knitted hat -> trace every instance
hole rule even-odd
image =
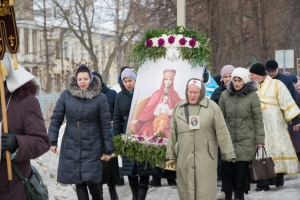
[[[274,60],[269,60],[266,64],[266,70],[276,70],[278,67],[278,63]]]
[[[220,73],[221,74],[221,78],[223,78],[225,74],[232,74],[233,70],[235,69],[234,66],[230,65],[225,65],[222,69]]]
[[[252,66],[249,71],[251,72],[249,73],[251,73],[262,76],[266,76],[265,67],[264,65],[260,63],[257,63],[253,65]]]
[[[124,78],[131,78],[135,80],[136,80],[136,74],[134,70],[129,68],[127,68],[122,72],[121,77],[122,81]]]
[[[249,82],[251,82],[250,76],[250,72],[247,69],[239,67],[237,68],[235,68],[232,73],[231,78],[232,81],[234,77],[238,77],[242,79],[243,80],[245,84]]]
[[[298,80],[296,76],[294,74],[290,74],[289,76],[288,74],[289,79],[294,83],[297,84]]]

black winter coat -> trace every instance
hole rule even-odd
[[[130,110],[133,94],[126,90],[123,84],[120,84],[122,91],[118,93],[115,101],[115,105],[113,121],[114,121],[113,126],[113,133],[114,135],[118,135],[126,132],[126,127],[127,127]],[[122,156],[122,162],[123,168],[122,166],[120,170],[122,174],[122,175],[133,176],[138,176],[136,175],[143,176],[152,175],[153,173],[153,169],[148,165],[145,171],[145,162],[139,163],[138,164],[135,160],[131,161],[128,157],[124,156]]]
[[[226,90],[226,86],[224,85],[223,81],[222,81],[220,86],[214,90],[214,91],[210,99],[214,101],[215,103],[219,104],[219,100],[221,96],[221,93]]]
[[[290,91],[292,97],[297,104],[297,97],[295,88],[292,82],[289,78],[289,77],[283,74],[279,73],[278,74],[275,78],[274,76],[274,79],[277,79],[284,83],[289,91]]]
[[[102,166],[100,158],[103,154],[110,154],[113,150],[112,134],[110,132],[110,118],[106,96],[100,92],[101,88],[99,79],[95,78],[91,86],[85,91],[80,90],[77,84],[72,80],[69,88],[62,93],[56,104],[51,121],[48,133],[51,141],[51,146],[57,146],[59,130],[65,116],[66,116],[67,123],[61,145],[57,181],[66,184],[79,184],[84,182],[93,183],[100,183],[102,178]]]
[[[114,107],[115,100],[117,95],[117,92],[115,90],[109,89],[105,83],[103,81],[102,76],[100,76],[101,84],[102,82],[101,88],[101,92],[106,95],[109,107],[110,117],[110,121],[114,120],[113,119]],[[95,75],[94,76],[95,78]]]

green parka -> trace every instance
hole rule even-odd
[[[219,103],[220,108],[223,114],[229,130],[234,147],[236,156],[236,161],[251,161],[255,159],[256,147],[257,144],[265,144],[265,134],[262,114],[260,100],[256,92],[257,88],[257,83],[253,81],[244,85],[244,86],[241,90],[237,91],[234,88],[232,82],[229,82],[227,89],[221,95]],[[223,161],[226,158],[222,157]]]

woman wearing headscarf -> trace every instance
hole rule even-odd
[[[106,162],[110,160],[110,156],[113,149],[112,135],[110,132],[110,118],[109,109],[106,96],[100,92],[101,88],[100,79],[92,74],[89,68],[84,65],[80,65],[76,71],[75,75],[70,81],[69,88],[63,91],[57,102],[52,115],[51,122],[48,133],[51,141],[51,152],[57,153],[57,146],[59,131],[65,117],[67,121],[65,131],[62,140],[59,161],[57,181],[64,184],[75,184],[78,200],[89,200],[88,188],[93,199],[102,199],[102,193],[100,185],[102,178],[102,166],[100,158],[104,154],[106,158]]]
[[[3,133],[0,142],[0,147],[2,151],[0,158],[0,200],[27,200],[27,195],[25,185],[13,169],[12,171],[12,180],[8,182],[7,166],[6,159],[3,155],[5,151],[9,151],[13,162],[26,179],[31,176],[31,168],[30,159],[35,159],[48,151],[50,147],[50,142],[42,114],[39,102],[35,95],[38,95],[40,90],[40,85],[36,78],[22,67],[19,64],[18,69],[14,69],[13,61],[9,55],[5,53],[2,62],[9,76],[4,77],[4,89],[6,101],[6,109],[9,133]],[[0,107],[0,120],[2,120],[2,110]]]
[[[136,74],[134,70],[127,68],[121,73],[121,79],[123,84],[121,85],[122,91],[118,93],[115,102],[115,107],[113,121],[114,121],[113,126],[113,135],[118,135],[126,132],[131,105],[132,100],[135,86],[136,78]],[[122,162],[121,173],[126,176],[128,176],[129,183],[132,193],[132,200],[145,200],[147,193],[149,185],[149,175],[153,175],[153,170],[148,164],[145,169],[145,162],[139,163],[133,160],[132,162],[127,156],[122,156]]]
[[[217,199],[217,176],[216,172],[217,168],[217,160],[218,144],[219,144],[225,160],[230,161],[234,160],[235,156],[230,136],[220,109],[218,105],[214,102],[205,97],[205,87],[202,81],[196,78],[191,78],[186,85],[186,99],[180,101],[175,108],[173,115],[169,141],[167,147],[166,158],[170,160],[170,162],[177,162],[176,167],[177,183],[179,198],[184,200],[188,199],[193,200],[200,200],[198,199],[208,200]],[[191,121],[192,117],[197,118],[198,122],[198,126],[192,126]]]
[[[250,73],[247,69],[241,68],[235,68],[232,73],[231,80],[228,84],[227,90],[222,93],[219,103],[220,108],[222,111],[230,133],[236,156],[236,162],[234,163],[222,162],[222,188],[221,190],[225,192],[225,200],[232,200],[232,192],[234,192],[235,199],[240,200],[244,200],[244,193],[248,193],[249,188],[249,162],[255,159],[256,150],[265,145],[264,144],[265,135],[260,100],[256,92],[257,88],[257,82],[250,80]]]

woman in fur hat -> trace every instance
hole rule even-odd
[[[62,139],[58,170],[57,181],[64,184],[75,184],[78,200],[89,200],[88,188],[93,199],[102,199],[102,193],[100,185],[102,178],[102,166],[100,157],[104,154],[108,162],[113,148],[112,136],[110,132],[110,119],[109,108],[106,96],[100,92],[101,88],[100,79],[92,74],[88,67],[81,65],[76,71],[75,75],[70,82],[69,88],[63,91],[55,106],[51,120],[48,133],[51,141],[51,151],[56,154],[59,132],[59,130],[66,116],[67,123],[64,134]]]

